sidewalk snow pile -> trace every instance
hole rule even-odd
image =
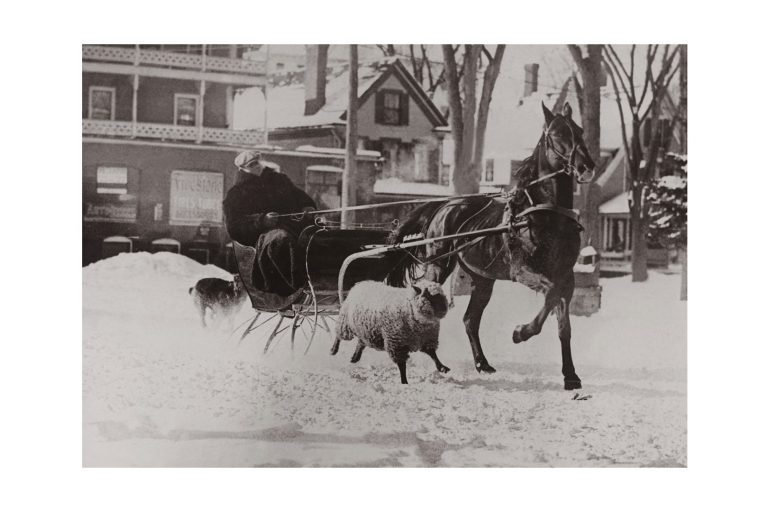
[[[355,343],[343,343],[336,358],[328,355],[332,339],[318,335],[305,357],[306,339],[301,335],[293,353],[287,338],[279,340],[267,356],[261,354],[271,323],[239,343],[226,327],[202,330],[187,291],[201,277],[231,278],[225,271],[171,253],[119,255],[83,268],[83,347],[84,465],[89,466],[535,466],[671,466],[686,465],[686,303],[678,301],[679,276],[653,273],[647,283],[630,283],[629,278],[603,279],[603,310],[589,318],[572,317],[574,361],[589,400],[572,400],[575,393],[563,391],[555,317],[548,318],[541,335],[515,346],[510,337],[515,325],[533,318],[543,298],[519,285],[498,281],[483,320],[481,335],[486,356],[498,372],[490,376],[475,373],[461,318],[469,298],[460,296],[442,325],[439,356],[453,370],[445,375],[435,373],[432,361],[425,354],[413,354],[409,362],[409,386],[400,385],[397,370],[384,353],[367,350],[358,365],[348,363]],[[247,320],[251,312],[246,305],[236,322]]]

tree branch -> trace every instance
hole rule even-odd
[[[585,73],[584,66],[585,65],[583,55],[581,49],[578,45],[568,44],[567,46],[580,72],[583,74]]]
[[[615,78],[612,64],[610,64],[605,68],[611,80],[615,95],[620,118],[622,138],[625,151],[625,154],[630,172],[630,176],[634,181],[636,177],[629,143],[627,135],[626,125],[623,106],[621,102],[621,96],[620,96],[616,78]]]

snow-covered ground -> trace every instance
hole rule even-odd
[[[460,296],[442,325],[439,356],[452,372],[438,375],[428,356],[413,353],[408,365],[409,386],[400,385],[397,369],[385,353],[366,350],[359,364],[349,364],[353,343],[342,344],[339,356],[329,356],[330,338],[318,336],[305,357],[303,337],[292,352],[287,338],[280,340],[266,357],[262,353],[269,325],[240,343],[225,327],[202,330],[187,291],[201,276],[229,277],[225,271],[173,254],[122,254],[83,268],[83,461],[85,466],[225,466],[671,466],[686,465],[686,303],[678,300],[680,275],[652,272],[647,283],[631,283],[628,278],[603,279],[602,311],[589,318],[573,317],[573,360],[589,400],[572,400],[575,393],[563,390],[555,318],[549,318],[541,334],[518,346],[512,343],[512,328],[532,319],[543,298],[519,285],[498,281],[481,329],[484,351],[498,373],[480,376],[475,371],[461,320],[468,298]],[[250,311],[245,306],[234,325],[248,318]]]

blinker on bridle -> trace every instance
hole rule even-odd
[[[564,118],[566,126],[568,127],[571,137],[571,147],[570,152],[567,156],[558,150],[552,141],[551,130],[558,118],[556,117],[544,130],[545,150],[551,150],[558,159],[563,162],[564,166],[563,170],[567,175],[572,176],[576,170],[575,162],[576,150],[576,135],[570,123]]]

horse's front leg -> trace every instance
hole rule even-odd
[[[561,344],[562,362],[562,371],[564,378],[564,386],[565,390],[581,389],[581,383],[580,379],[576,373],[572,359],[570,343],[571,335],[571,331],[569,311],[569,304],[573,291],[573,283],[566,289],[556,308],[556,312],[558,323],[558,333]]]
[[[471,295],[469,303],[463,319],[472,350],[476,370],[479,372],[494,373],[496,371],[493,367],[489,365],[483,353],[479,337],[479,327],[483,312],[490,300],[492,293],[495,281],[477,275],[471,274]]]
[[[546,292],[544,305],[533,320],[526,324],[518,325],[513,332],[513,342],[517,344],[527,340],[533,336],[539,334],[546,319],[549,314],[559,303],[559,291],[553,288]]]

